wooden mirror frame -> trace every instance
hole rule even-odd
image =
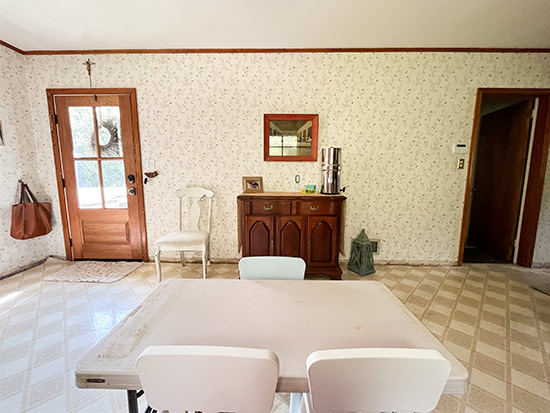
[[[317,161],[318,143],[318,122],[319,114],[264,114],[264,161]],[[288,156],[283,155],[279,156],[270,155],[269,151],[270,121],[312,121],[311,155],[305,156]]]

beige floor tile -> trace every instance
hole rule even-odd
[[[506,378],[506,363],[502,361],[498,361],[484,355],[480,353],[475,353],[474,358],[474,367],[486,373],[491,375],[504,382],[505,382]]]
[[[511,369],[511,381],[512,385],[519,387],[524,390],[525,390],[545,399],[550,399],[550,391],[547,382],[539,380],[529,375],[523,373],[515,369]]]
[[[503,337],[507,337],[507,330],[505,326],[494,324],[483,319],[482,319],[479,324],[479,328],[486,330],[499,335]]]
[[[474,336],[476,329],[476,328],[469,325],[453,319],[452,321],[451,319],[450,327],[454,329],[470,336]]]
[[[522,356],[538,363],[543,363],[543,356],[541,352],[530,348],[516,342],[510,342],[510,351],[515,354]]]
[[[492,394],[470,383],[469,390],[467,397],[468,397],[468,403],[472,405],[473,408],[481,412],[486,413],[504,413],[506,410],[506,403],[501,399],[492,395]]]
[[[538,363],[516,354],[511,353],[511,368],[515,369],[533,377],[541,381],[548,382],[546,372],[545,374],[544,364]]]
[[[535,350],[540,350],[540,345],[538,336],[534,336],[520,332],[516,330],[512,329],[510,336],[512,341],[519,343],[527,347],[531,348]]]
[[[523,324],[519,322],[513,321],[511,319],[510,324],[510,328],[532,336],[537,336],[537,329],[534,327]]]
[[[514,406],[519,408],[526,412],[533,413],[546,413],[550,412],[550,401],[544,399],[513,385],[512,392],[512,401]]]
[[[475,385],[497,397],[498,397],[504,401],[506,400],[506,385],[505,381],[499,379],[491,375],[485,373],[475,368],[471,372],[470,383]]]
[[[446,338],[447,340],[467,349],[471,349],[473,342],[473,336],[459,331],[452,328],[449,328],[447,331]]]
[[[479,340],[476,344],[475,350],[480,353],[484,355],[492,358],[496,360],[505,360],[506,356],[506,351],[496,347],[490,345]]]

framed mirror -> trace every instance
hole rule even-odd
[[[264,114],[264,161],[317,161],[318,119],[318,114]]]

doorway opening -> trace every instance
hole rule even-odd
[[[531,268],[539,218],[550,139],[549,91],[545,89],[478,89],[470,155],[458,264],[465,262],[504,263],[515,263]]]
[[[536,117],[537,100],[532,98],[483,98],[481,105],[481,117],[475,158],[473,164],[473,185],[471,190],[469,222],[464,255],[464,262],[475,263],[512,263],[517,251],[517,235],[520,229],[519,223],[522,210],[521,206],[525,193],[525,177],[528,172],[532,139],[533,122]]]

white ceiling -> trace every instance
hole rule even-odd
[[[0,0],[0,39],[24,50],[142,49],[193,48],[393,48],[417,47],[550,48],[550,0],[152,0]]]

